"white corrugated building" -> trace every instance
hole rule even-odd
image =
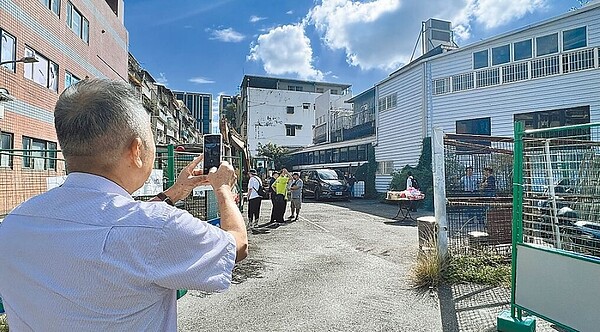
[[[445,132],[502,136],[512,136],[514,121],[524,121],[527,128],[541,128],[600,121],[600,2],[594,2],[575,11],[458,49],[447,49],[441,46],[393,73],[387,78],[376,84],[377,106],[377,136],[375,152],[379,168],[376,180],[377,191],[387,190],[391,177],[391,172],[406,165],[416,165],[420,155],[423,138],[429,136],[433,127],[441,127]]]

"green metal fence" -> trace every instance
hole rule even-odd
[[[500,314],[498,321],[498,331],[535,331],[535,321],[524,316],[528,313],[554,323],[569,331],[597,331],[600,324],[598,313],[600,258],[600,124],[593,124],[524,131],[523,123],[515,123],[515,145],[513,219],[513,238],[511,311]]]
[[[9,213],[13,208],[30,198],[62,184],[67,174],[66,164],[59,150],[30,150],[0,149],[0,218]],[[150,199],[158,193],[172,185],[183,168],[199,154],[186,152],[175,151],[174,146],[157,147],[153,176],[141,190],[133,194],[134,198],[138,200],[145,200]],[[178,207],[186,210],[196,217],[208,221],[218,219],[218,211],[216,198],[210,187],[197,189],[184,200],[178,203]],[[160,181],[159,185],[153,187],[149,185],[152,181]]]

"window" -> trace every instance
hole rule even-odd
[[[336,89],[332,89],[330,90],[331,94],[336,95],[340,94],[338,93],[340,92]]]
[[[66,22],[70,29],[84,41],[89,44],[89,22],[73,5],[70,1],[67,4],[67,15]]]
[[[577,107],[566,109],[533,112],[517,114],[514,115],[514,122],[520,121],[524,123],[526,129],[539,129],[590,123],[590,106],[583,106],[581,107]]]
[[[558,51],[558,33],[552,34],[536,38],[536,56],[542,56],[550,54],[557,53]]]
[[[510,52],[510,44],[502,46],[493,48],[492,49],[492,65],[497,65],[506,63],[510,62],[511,55]]]
[[[377,163],[377,174],[382,175],[389,175],[393,173],[394,169],[394,165],[393,161],[381,161]]]
[[[456,133],[459,134],[485,135],[491,135],[491,117],[474,119],[456,121]]]
[[[286,136],[296,136],[296,125],[289,125],[287,124],[285,125],[286,129]]]
[[[473,53],[473,68],[476,69],[484,68],[489,66],[488,50],[484,50],[477,52]]]
[[[348,148],[348,160],[351,161],[357,161],[357,146],[352,146]]]
[[[341,148],[340,149],[340,162],[345,162],[349,161],[348,158],[348,147],[343,147]]]
[[[57,147],[57,143],[23,136],[22,142],[24,151],[23,156],[23,168],[38,170],[56,170]]]
[[[586,27],[582,27],[569,30],[565,30],[563,33],[563,51],[571,50],[573,49],[585,47],[587,46],[587,36]]]
[[[47,8],[53,11],[56,15],[60,15],[60,0],[40,0],[43,5]]]
[[[16,61],[16,41],[15,37],[9,34],[5,30],[0,30],[1,32],[0,54],[0,62],[9,61]],[[2,66],[8,69],[13,72],[15,72],[15,62],[10,62],[12,63],[7,63]]]
[[[58,91],[58,65],[30,48],[26,47],[25,52],[25,57],[34,57],[39,61],[34,63],[24,63],[24,77],[34,81],[35,82],[56,92]]]
[[[468,73],[464,74],[460,74],[452,76],[452,87],[454,92],[458,91],[462,91],[474,88],[474,84],[473,73]]]
[[[291,91],[301,91],[299,92],[303,91],[303,87],[302,86],[288,85],[288,90]]]
[[[532,41],[533,40],[529,39],[524,41],[514,43],[513,48],[514,46],[514,61],[518,61],[531,58],[532,56]]]
[[[316,93],[323,93],[324,92],[324,88],[317,87],[316,89]]]
[[[302,105],[304,110],[309,110],[310,108],[310,103],[303,103],[303,105]]]
[[[384,111],[388,109],[393,108],[397,106],[397,93],[394,93],[384,97],[378,99],[379,105],[379,111]]]
[[[66,70],[65,81],[65,89],[69,87],[74,84],[78,83],[80,80],[79,78],[67,71]]]
[[[5,132],[0,133],[0,150],[9,150],[13,149],[13,134]],[[8,167],[12,168],[13,164],[13,156],[9,153],[0,153],[0,167]]]
[[[472,119],[456,121],[456,134],[462,134],[480,135],[491,136],[491,117]],[[462,142],[472,145],[464,145],[457,146],[457,152],[470,154],[477,153],[489,153],[489,149],[482,150],[476,146],[491,146],[491,142],[473,139],[466,139]]]
[[[294,106],[287,106],[286,109],[286,113],[289,114],[294,114]]]
[[[357,149],[357,161],[362,161],[367,160],[367,145],[359,145]]]
[[[450,78],[448,77],[446,78],[438,79],[434,80],[433,85],[433,94],[436,95],[444,94],[450,92]]]

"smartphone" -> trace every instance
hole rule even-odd
[[[221,161],[222,139],[221,134],[205,134],[203,137],[204,143],[204,147],[203,174],[208,174],[209,170],[213,167],[219,168]]]

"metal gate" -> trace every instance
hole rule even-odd
[[[597,331],[600,324],[598,312],[600,261],[600,124],[593,124],[524,131],[523,123],[515,123],[514,210],[511,310],[498,316],[498,331],[522,331],[535,329],[535,323],[523,317],[525,311],[557,324],[570,331]]]

